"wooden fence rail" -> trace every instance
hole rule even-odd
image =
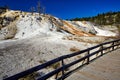
[[[63,80],[76,70],[81,67],[87,64],[88,64],[93,60],[95,59],[90,60],[91,56],[93,56],[99,53],[102,53],[97,57],[99,57],[105,54],[107,52],[103,52],[109,49],[109,51],[112,51],[118,48],[120,48],[120,39],[118,39],[113,41],[102,43],[97,45],[86,49],[81,51],[66,55],[62,55],[64,56],[59,57],[47,62],[40,65],[36,66],[32,68],[22,72],[9,77],[3,80],[17,80],[32,73],[37,71],[40,70],[44,69],[49,66],[58,62],[61,62],[62,66],[44,75],[40,76],[37,80],[45,80],[51,77],[56,75],[55,79],[58,80]],[[65,64],[64,61],[66,59],[77,56],[86,52],[87,52],[88,54],[83,57],[79,58],[79,59],[72,62],[68,64]],[[86,59],[86,62],[78,67],[72,70],[65,72],[65,70],[76,64],[80,62],[85,61]],[[62,72],[62,75],[60,76],[58,76],[58,72],[59,73]],[[97,50],[93,52],[94,51],[91,51],[95,49],[97,49]]]

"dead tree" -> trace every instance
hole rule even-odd
[[[37,10],[40,16],[40,11],[41,13],[40,8],[40,1],[38,1],[37,6]]]
[[[42,7],[42,13],[45,14],[45,7]]]
[[[32,14],[32,16],[35,11],[35,7],[31,7],[31,9],[30,9]]]

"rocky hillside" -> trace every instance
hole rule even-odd
[[[8,10],[3,11],[5,12],[0,13],[0,79],[10,76],[30,68],[43,63],[60,56],[63,55],[69,54],[74,52],[82,50],[100,43],[106,41],[112,40],[113,38],[117,36],[116,29],[117,28],[112,28],[106,29],[99,27],[101,26],[96,26],[92,23],[87,21],[70,21],[62,20],[53,16],[45,14],[31,13],[27,12]],[[40,71],[44,73],[45,73],[56,68],[53,66],[49,68],[45,68],[45,71]],[[66,63],[72,60],[77,59],[85,55],[80,55],[80,56],[75,58],[66,60]]]
[[[9,39],[15,38],[13,39],[19,38],[23,38],[27,37],[34,36],[37,34],[47,34],[51,35],[60,34],[58,33],[63,34],[70,34],[80,36],[93,36],[97,35],[101,36],[115,36],[116,34],[112,32],[108,31],[103,31],[105,30],[99,29],[96,25],[95,27],[92,23],[84,21],[69,21],[61,20],[57,18],[50,15],[47,15],[43,14],[39,15],[38,13],[30,13],[19,11],[15,11],[9,10],[5,12],[0,14],[0,40]],[[107,32],[107,35],[106,34]]]

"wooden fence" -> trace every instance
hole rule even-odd
[[[4,79],[5,80],[17,80],[23,77],[35,72],[46,68],[47,67],[59,62],[60,64],[61,62],[61,66],[58,68],[39,77],[38,76],[37,80],[44,80],[48,79],[49,80],[50,77],[54,77],[55,79],[56,80],[63,80],[69,76],[70,74],[74,72],[78,69],[84,66],[85,65],[89,64],[90,62],[101,56],[110,51],[112,51],[116,49],[120,48],[120,39],[118,39],[113,41],[102,43],[100,44],[86,49],[81,51],[66,55],[64,55],[60,57],[54,59],[40,65],[36,66],[32,68],[22,72],[9,77]],[[68,59],[82,54],[86,54],[86,53],[88,54],[80,58],[78,58],[78,59],[67,64],[65,64],[65,59]],[[74,69],[70,70],[66,70],[68,69],[72,66],[78,63],[83,62],[84,60],[84,63]],[[98,55],[99,53],[99,56],[95,57],[92,59],[90,58],[93,56]],[[58,74],[61,73],[60,75]]]

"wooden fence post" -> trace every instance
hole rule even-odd
[[[101,46],[101,57],[103,54],[103,43]]]
[[[63,61],[61,61],[63,69],[62,70],[62,80],[65,80],[63,79],[64,73],[64,59],[61,60]]]
[[[89,64],[90,57],[88,57],[87,60],[87,64]],[[90,54],[90,50],[88,50],[88,56]]]
[[[112,50],[114,50],[114,40],[112,43]]]
[[[117,48],[120,48],[120,40],[118,41],[117,42],[118,45]]]

